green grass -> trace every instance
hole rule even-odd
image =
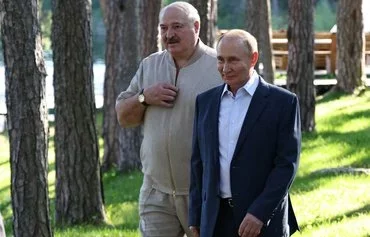
[[[293,205],[302,231],[293,236],[313,237],[370,237],[370,175],[333,174],[329,173],[323,174],[314,172],[326,168],[347,167],[370,168],[370,151],[369,147],[370,135],[370,90],[360,97],[347,96],[336,93],[317,98],[316,117],[317,132],[307,134],[303,134],[302,155],[298,174],[291,191]],[[104,174],[103,180],[104,184],[105,204],[109,225],[103,226],[80,226],[61,229],[54,229],[55,236],[71,237],[78,236],[107,236],[138,237],[138,221],[137,200],[142,177],[141,172],[134,172],[124,175],[111,171]],[[0,135],[0,210],[5,220],[7,233],[11,234],[10,170],[8,140],[6,135]],[[51,139],[49,157],[50,162],[49,173],[49,186],[51,202],[51,216],[54,216],[54,191],[55,177],[53,143]],[[102,118],[98,116],[100,124]],[[103,154],[101,145],[101,154]]]

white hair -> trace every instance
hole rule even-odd
[[[165,11],[169,8],[177,8],[184,12],[190,22],[192,23],[196,21],[200,22],[200,17],[198,11],[194,6],[187,2],[182,1],[178,1],[168,5],[161,9],[160,13],[159,14],[159,21],[161,21],[161,19],[163,16]]]

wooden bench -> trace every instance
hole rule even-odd
[[[370,32],[367,32],[365,35],[365,63],[366,65],[370,65]]]
[[[336,55],[333,55],[332,51],[333,43],[333,34],[329,32],[316,32],[315,35],[314,56],[315,58],[315,69],[326,69],[330,73],[334,72],[335,68],[335,59]],[[286,35],[286,31],[274,31],[272,39],[272,47],[273,53],[275,60],[276,68],[280,69],[285,70],[287,69],[288,61],[288,40]]]

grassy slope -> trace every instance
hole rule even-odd
[[[322,236],[329,237],[340,236],[353,237],[370,236],[370,194],[369,189],[370,175],[326,174],[318,174],[313,172],[324,168],[347,167],[361,167],[370,168],[370,150],[367,145],[370,138],[370,90],[360,98],[348,96],[332,95],[328,97],[318,99],[316,111],[317,132],[303,135],[303,143],[301,161],[298,174],[291,191],[292,199],[301,228],[301,232],[293,236]],[[100,227],[86,226],[55,230],[55,236],[120,236],[131,237],[138,236],[137,228],[138,224],[137,204],[138,194],[142,177],[139,171],[124,175],[120,175],[112,171],[105,174],[104,179],[106,210],[111,226]],[[0,136],[0,209],[5,219],[7,232],[11,233],[10,172],[8,142],[6,136]],[[53,167],[54,157],[53,152],[49,152],[51,165],[49,174],[51,205],[53,210],[55,174]],[[50,149],[52,151],[53,147],[52,141]]]

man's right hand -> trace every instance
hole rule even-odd
[[[199,237],[200,235],[200,228],[195,226],[191,226],[189,227],[192,233],[193,233],[193,237]]]
[[[168,83],[159,83],[144,89],[145,102],[150,105],[156,105],[166,107],[173,107],[178,91],[178,88]]]

